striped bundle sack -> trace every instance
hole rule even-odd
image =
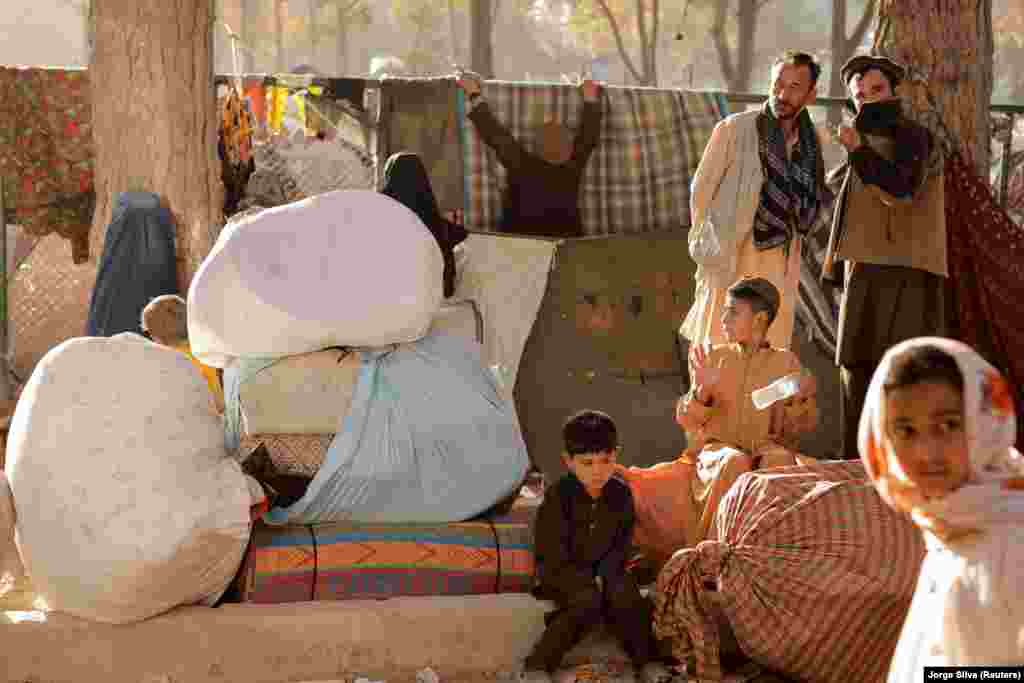
[[[719,506],[715,539],[676,553],[659,574],[655,599],[655,634],[671,640],[674,654],[682,661],[692,656],[696,662],[695,681],[723,681],[716,604],[729,624],[744,655],[761,667],[790,678],[818,683],[847,682],[869,683],[884,680],[913,594],[925,549],[921,534],[908,518],[891,510],[877,494],[860,463],[840,461],[743,474]]]

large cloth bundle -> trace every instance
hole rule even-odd
[[[717,538],[676,553],[659,574],[656,598],[655,633],[671,640],[677,657],[695,655],[698,681],[722,681],[719,657],[719,625],[713,616],[718,604],[745,655],[758,664],[788,677],[818,683],[857,681],[867,683],[884,680],[909,606],[925,550],[921,535],[908,518],[891,510],[879,497],[859,462],[838,462],[744,474],[720,503],[717,520]],[[717,592],[706,584],[717,581]]]
[[[374,522],[456,522],[476,516],[518,489],[530,464],[512,405],[503,395],[496,378],[481,362],[481,346],[459,335],[434,332],[410,344],[359,350],[360,372],[349,410],[334,429],[335,435],[304,497],[288,507],[271,509],[265,520],[276,524],[351,521]],[[225,438],[228,451],[238,452],[243,435],[239,406],[240,388],[274,361],[239,361],[225,370]],[[323,440],[309,439],[302,443],[284,443],[284,447],[300,446],[314,459]]]
[[[532,526],[536,508],[520,499],[508,514],[461,523],[439,524],[401,524],[337,523],[309,526],[276,527],[257,524],[240,576],[242,602],[281,603],[320,600],[373,599],[413,595],[465,595],[504,592],[530,592],[534,566]]]
[[[442,301],[442,255],[432,234],[413,212],[388,197],[366,190],[336,191],[245,216],[228,225],[194,277],[188,296],[189,333],[193,354],[209,366],[224,367],[234,358],[267,358],[302,354],[333,346],[377,346],[414,341],[426,333]]]
[[[22,571],[21,563],[14,540],[16,518],[13,497],[5,471],[0,470],[0,584],[12,577],[18,576]]]
[[[239,387],[238,407],[231,410],[239,415],[241,432],[238,456],[241,460],[260,444],[264,445],[277,469],[284,473],[313,477],[323,462],[336,433],[349,413],[362,366],[359,353],[335,348],[283,358],[250,376]],[[458,336],[473,344],[481,341],[482,321],[474,301],[447,301],[435,317],[431,327],[432,333]]]
[[[249,377],[240,387],[239,400],[244,432],[250,434],[334,434],[349,411],[361,369],[359,354],[336,349],[321,351],[284,358]]]
[[[52,608],[84,618],[110,623],[136,622],[180,605],[215,601],[231,581],[242,560],[250,533],[250,507],[257,495],[250,481],[223,449],[221,422],[211,408],[207,384],[186,356],[132,334],[108,338],[76,338],[51,350],[37,365],[22,394],[10,427],[6,466],[17,512],[16,539],[24,564],[36,590]]]

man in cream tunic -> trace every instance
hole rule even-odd
[[[815,99],[820,66],[806,53],[790,52],[780,57],[772,67],[772,94],[764,108],[735,114],[718,123],[707,145],[691,186],[691,226],[699,226],[710,213],[726,262],[720,267],[698,267],[694,303],[679,330],[693,345],[713,345],[725,342],[721,321],[728,286],[739,276],[762,277],[772,282],[782,295],[778,315],[766,339],[773,347],[785,349],[791,346],[799,281],[801,238],[813,225],[821,206],[829,197],[825,184],[820,141],[806,109]]]

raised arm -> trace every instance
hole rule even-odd
[[[867,184],[876,186],[898,199],[909,198],[921,187],[931,149],[931,135],[927,129],[919,126],[900,127],[900,137],[895,144],[895,158],[891,161],[883,157],[867,144],[862,144],[849,154],[850,162],[863,182]]]
[[[603,114],[603,110],[600,98],[602,85],[594,81],[586,80],[581,86],[584,98],[584,104],[580,123],[577,129],[574,141],[573,159],[580,168],[585,167],[590,157],[600,140],[600,131]]]
[[[468,72],[458,74],[456,82],[458,87],[462,89],[466,96],[470,110],[468,117],[474,124],[482,140],[494,150],[499,160],[507,171],[515,171],[521,168],[527,152],[502,124],[495,117],[489,106],[483,98],[481,81],[479,75]]]
[[[515,171],[522,167],[527,152],[509,132],[506,127],[499,122],[493,114],[487,102],[482,100],[477,102],[470,112],[469,117],[473,122],[482,140],[494,150],[499,160],[508,171]]]

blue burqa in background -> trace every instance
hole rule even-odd
[[[143,308],[154,298],[161,295],[178,293],[175,253],[175,235],[173,218],[169,209],[161,205],[159,195],[147,192],[125,192],[117,195],[111,221],[106,231],[102,255],[91,299],[85,335],[90,336],[110,336],[124,332],[141,332],[140,319]]]

